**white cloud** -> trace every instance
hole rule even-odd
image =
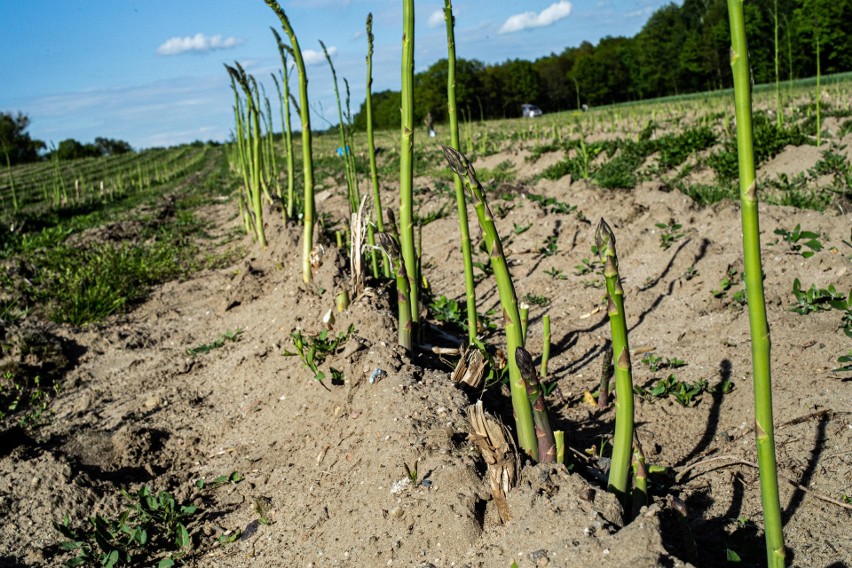
[[[431,13],[431,15],[429,16],[427,24],[429,28],[435,28],[439,27],[443,25],[445,21],[444,16],[444,10],[440,9]]]
[[[224,38],[220,35],[207,36],[202,33],[198,33],[193,36],[177,37],[172,37],[165,42],[157,49],[157,53],[161,55],[176,55],[188,52],[199,52],[203,53],[215,50],[232,48],[242,43],[242,40],[234,37],[230,37]]]
[[[517,32],[526,29],[548,26],[568,16],[572,10],[572,6],[570,2],[566,0],[561,0],[551,5],[539,13],[531,12],[527,12],[510,16],[504,23],[500,30],[501,34]]]
[[[325,56],[322,51],[308,49],[302,51],[302,57],[305,65],[316,65],[325,62]],[[334,57],[337,52],[337,48],[333,46],[327,48],[330,57]]]

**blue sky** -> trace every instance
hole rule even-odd
[[[70,137],[86,143],[98,136],[127,140],[136,148],[173,145],[199,139],[226,140],[233,125],[229,80],[222,64],[238,61],[274,94],[270,74],[281,67],[270,25],[280,30],[277,18],[262,0],[0,0],[0,112],[23,112],[31,118],[30,135],[53,144]],[[608,35],[634,35],[663,0],[455,0],[457,56],[495,64],[510,58],[532,59]],[[373,90],[399,89],[402,3],[398,0],[281,0],[304,52],[320,53],[319,39],[329,46],[340,82],[346,76],[352,89],[352,108],[354,113],[364,99],[366,42],[365,21],[369,11],[374,15],[375,52],[373,66]],[[445,28],[440,14],[444,0],[416,0],[415,65],[419,72],[446,55]],[[312,125],[319,129],[337,121],[331,74],[324,60],[308,66],[309,94],[313,106]]]

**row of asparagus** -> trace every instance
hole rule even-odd
[[[466,290],[468,344],[480,349],[467,204],[471,201],[495,277],[503,314],[509,382],[519,448],[532,460],[549,463],[564,460],[565,434],[552,429],[539,376],[546,376],[547,354],[543,354],[541,373],[536,372],[531,354],[525,350],[525,327],[503,248],[486,195],[473,166],[459,150],[459,133],[456,106],[454,21],[451,0],[444,0],[448,53],[447,99],[450,139],[443,150],[454,177]],[[291,43],[287,46],[273,29],[284,67],[279,95],[286,132],[287,191],[279,181],[268,98],[261,109],[262,88],[237,64],[228,67],[235,95],[236,143],[244,186],[240,199],[246,229],[264,247],[266,242],[263,230],[263,202],[280,201],[287,220],[297,221],[293,181],[293,154],[289,123],[290,103],[300,112],[304,176],[301,219],[304,228],[302,265],[304,282],[310,282],[313,243],[314,209],[311,134],[305,69],[297,38],[285,13],[276,0],[264,0],[278,17]],[[769,336],[763,294],[751,126],[751,105],[743,17],[742,0],[728,0],[732,37],[732,65],[735,83],[744,251],[755,382],[756,431],[766,529],[767,554],[770,566],[784,566],[784,550],[776,476],[769,366]],[[413,222],[414,94],[414,1],[403,0],[403,32],[401,78],[401,121],[398,225],[392,210],[382,213],[372,128],[371,101],[373,35],[370,16],[367,20],[367,129],[373,199],[373,219],[367,223],[369,244],[385,252],[372,257],[373,276],[395,279],[398,302],[398,343],[413,351],[420,340],[420,303],[422,278]],[[604,267],[607,309],[612,335],[612,350],[604,367],[612,366],[615,388],[615,420],[608,488],[636,510],[647,501],[647,466],[634,426],[633,383],[624,292],[620,278],[614,231],[602,218],[594,236]],[[332,71],[338,105],[339,128],[350,214],[357,214],[361,200],[351,147],[351,118],[348,108],[349,90],[347,81],[347,117],[343,115],[333,63],[322,45]],[[299,101],[288,94],[288,56],[294,60],[299,80]],[[610,377],[605,371],[599,393],[599,404],[607,406]]]

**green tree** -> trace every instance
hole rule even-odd
[[[15,115],[4,111],[0,116],[0,154],[12,165],[39,160],[39,151],[45,148],[44,142],[32,139],[26,131],[30,123],[29,117],[19,112]]]

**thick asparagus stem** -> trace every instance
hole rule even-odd
[[[634,415],[632,371],[629,349],[626,316],[624,309],[624,292],[620,280],[614,234],[605,220],[601,219],[595,234],[597,247],[605,262],[604,276],[605,276],[608,301],[608,313],[611,327],[615,374],[616,401],[615,405],[616,415],[611,466],[608,484],[610,490],[623,499],[627,497],[634,423]]]
[[[497,285],[503,312],[504,325],[507,341],[507,353],[512,401],[520,447],[535,460],[538,456],[538,447],[533,424],[532,412],[525,384],[518,368],[514,351],[523,344],[517,298],[500,239],[495,226],[492,213],[485,199],[484,191],[476,176],[474,169],[465,156],[453,148],[442,146],[450,167],[457,175],[465,177],[465,185],[472,195],[475,209],[482,231]]]
[[[550,321],[550,317],[548,313],[543,316],[543,342],[540,374],[543,378],[547,376],[548,366],[550,351],[551,334]]]
[[[304,177],[304,205],[303,220],[304,224],[302,266],[303,278],[304,282],[308,283],[312,281],[311,253],[313,249],[313,237],[315,205],[312,154],[312,139],[307,86],[308,82],[301,50],[295,34],[287,16],[276,0],[265,0],[266,4],[275,12],[289,38],[299,77],[300,110]]]
[[[759,218],[755,179],[750,81],[749,68],[742,0],[728,0],[728,7],[732,40],[731,59],[734,80],[743,244],[746,288],[752,349],[755,408],[755,429],[762,500],[768,565],[772,567],[784,567],[785,553],[777,475],[773,419],[770,356],[771,343],[765,305],[759,231]]]
[[[372,58],[374,37],[372,31],[372,12],[367,17],[366,26],[368,45],[368,50],[366,58],[367,75],[366,90],[366,123],[368,143],[368,148],[374,204],[373,210],[376,217],[376,227],[379,232],[384,232],[384,223],[383,218],[374,141],[372,113],[372,98],[371,94],[372,80]],[[391,277],[391,268],[387,259],[383,254],[382,259],[383,273],[385,277]],[[374,244],[372,236],[369,244]],[[372,235],[372,227],[370,230]]]
[[[522,347],[518,347],[515,351],[515,358],[525,385],[532,409],[532,413],[538,445],[538,462],[543,463],[555,463],[557,449],[553,431],[550,424],[543,392],[530,354]]]
[[[477,319],[475,289],[468,218],[463,183],[459,175],[454,176],[456,198],[464,267],[468,329],[468,341],[470,345],[475,341],[477,332]],[[451,141],[449,145],[459,151],[459,133],[455,89],[455,73],[456,63],[454,33],[454,19],[451,0],[445,0],[444,14],[447,30],[448,60],[448,112]]]
[[[415,250],[413,220],[413,195],[414,111],[413,93],[414,61],[414,0],[403,0],[403,34],[401,80],[401,135],[400,158],[400,225],[399,230],[401,250],[409,282],[409,306],[411,313],[409,331],[416,335],[416,330],[419,319],[419,284],[416,273],[417,263]],[[412,343],[409,337],[408,344]]]

